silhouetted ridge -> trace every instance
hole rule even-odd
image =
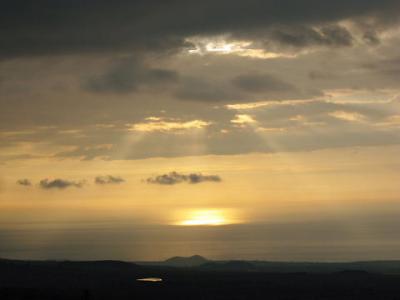
[[[395,272],[400,267],[400,262],[311,263],[296,263],[249,261],[210,261],[198,255],[191,257],[174,257],[158,264],[142,265],[119,261],[26,261],[0,260],[0,300],[11,300],[101,300],[116,299],[120,300],[143,299],[191,299],[195,300],[216,299],[226,300],[237,299],[328,299],[332,300],[353,299],[373,300],[378,299],[397,299],[400,292],[400,272]],[[203,263],[195,267],[173,267],[165,263],[186,265]],[[146,278],[161,278],[160,282],[146,282],[137,280]],[[382,269],[382,273],[375,272]]]

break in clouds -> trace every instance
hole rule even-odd
[[[180,183],[184,183],[195,184],[206,182],[221,182],[221,178],[217,175],[204,175],[200,173],[192,173],[186,174],[175,172],[171,172],[169,173],[155,176],[147,178],[146,182],[151,184],[168,185],[172,185]]]

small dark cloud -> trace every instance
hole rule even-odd
[[[353,39],[354,39],[351,33],[344,27],[334,24],[336,25],[331,25],[323,27],[322,28],[320,32],[320,33],[322,37],[322,44],[332,46],[351,46],[353,43]]]
[[[329,80],[336,79],[337,77],[336,75],[332,73],[327,71],[316,70],[312,70],[308,73],[308,77],[312,80]]]
[[[238,93],[228,88],[224,87],[222,83],[218,83],[199,78],[189,77],[191,78],[185,78],[181,83],[176,93],[176,97],[182,100],[190,100],[202,102],[219,102],[235,100],[239,100],[242,96]]]
[[[128,93],[133,92],[139,89],[149,87],[153,88],[159,86],[163,86],[177,82],[179,76],[176,71],[158,68],[152,68],[147,66],[133,58],[129,58],[121,60],[104,73],[99,75],[94,76],[83,83],[83,88],[92,92]]]
[[[378,34],[375,30],[369,30],[365,32],[363,36],[363,40],[369,44],[373,45],[377,45],[380,44],[380,40]]]
[[[375,74],[379,74],[380,76],[384,76],[384,77],[393,79],[397,88],[398,78],[398,77],[400,73],[400,56],[395,56],[397,57],[387,58],[373,62],[368,62],[361,65],[364,68],[369,71],[375,72]]]
[[[56,179],[52,180],[46,179],[44,179],[40,181],[39,186],[44,189],[65,189],[70,187],[74,187],[81,188],[84,184],[84,182],[78,182],[61,179]]]
[[[172,185],[185,182],[191,184],[195,184],[205,182],[220,182],[221,178],[217,175],[204,175],[200,173],[196,173],[184,174],[176,172],[169,172],[171,173],[159,175],[152,177],[146,179],[146,182],[152,184],[168,185]]]
[[[338,25],[334,24],[321,27],[322,28],[315,28],[307,26],[301,26],[293,27],[293,26],[278,28],[266,34],[269,39],[267,40],[267,44],[272,40],[282,45],[294,47],[298,48],[318,46],[325,46],[338,47],[351,46],[353,42],[353,37],[347,29]]]
[[[124,178],[112,176],[111,175],[107,175],[105,176],[97,176],[94,181],[95,181],[95,183],[100,185],[113,184],[119,184],[125,182]]]
[[[32,184],[30,180],[28,179],[20,179],[15,182],[19,185],[24,186],[31,186]]]

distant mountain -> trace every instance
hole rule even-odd
[[[29,261],[6,259],[0,258],[0,271],[11,270],[16,271],[20,269],[29,268],[31,269],[30,275],[34,270],[41,271],[43,275],[50,270],[58,272],[74,273],[77,272],[81,274],[95,272],[98,276],[117,271],[119,272],[138,273],[145,275],[150,271],[149,275],[155,276],[152,272],[157,272],[163,268],[190,268],[200,271],[219,271],[281,273],[333,273],[345,275],[351,273],[400,274],[400,261],[370,261],[348,262],[282,262],[260,261],[230,260],[225,261],[217,260],[209,260],[199,255],[187,257],[183,257],[175,256],[164,261],[154,262],[138,262],[134,263],[130,262],[106,260],[102,261]]]
[[[195,256],[187,257],[180,257],[178,256],[170,258],[166,260],[161,264],[165,266],[178,267],[197,267],[209,262],[207,259],[199,255],[193,255]]]
[[[400,261],[369,261],[347,262],[303,262],[257,261],[235,260],[209,260],[199,255],[195,255],[190,257],[183,257],[175,256],[164,261],[142,262],[134,262],[140,266],[155,266],[181,268],[193,268],[206,271],[243,271],[277,273],[299,273],[303,272],[310,273],[333,273],[345,271],[362,271],[371,273],[392,274],[400,274]]]

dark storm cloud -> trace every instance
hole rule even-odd
[[[83,85],[85,89],[95,92],[103,92],[126,93],[132,92],[141,88],[162,86],[168,84],[175,83],[178,79],[178,73],[174,71],[170,70],[148,67],[136,59],[131,58],[121,60],[103,74],[93,77],[86,81]]]
[[[32,184],[30,180],[28,179],[20,179],[15,182],[19,185],[24,186],[31,186]]]
[[[65,189],[70,187],[74,187],[81,188],[84,184],[84,182],[78,182],[61,179],[56,179],[52,180],[46,179],[44,179],[39,182],[39,186],[44,189]]]
[[[0,13],[1,25],[0,31],[2,36],[0,55],[4,57],[57,54],[62,54],[118,52],[130,50],[141,51],[169,51],[186,46],[182,39],[171,34],[166,36],[164,31],[152,27],[147,18],[150,14],[156,18],[159,13],[165,9],[166,4],[160,1],[157,5],[151,4],[146,4],[146,1],[130,1],[118,0],[112,3],[104,0],[94,1],[63,0],[56,2],[49,0],[41,1],[7,1],[2,3],[2,9]]]
[[[349,46],[353,43],[353,38],[349,31],[345,28],[341,26],[335,25],[331,25],[322,27],[319,31],[311,28],[305,28],[299,31],[294,31],[291,35],[284,32],[276,32],[276,39],[284,44],[303,47],[304,46],[315,45],[338,46]]]
[[[297,37],[292,34],[277,34],[276,38],[281,42],[292,44],[302,44],[313,43],[331,45],[348,45],[352,40],[346,29],[331,24],[348,18],[373,20],[374,24],[387,24],[397,19],[400,2],[396,0],[343,0],[331,1],[309,0],[282,0],[278,2],[271,0],[234,1],[230,0],[212,1],[179,0],[169,1],[148,1],[144,0],[132,1],[117,0],[112,2],[104,0],[92,1],[65,0],[61,1],[42,0],[36,1],[9,0],[2,2],[2,8],[0,12],[0,33],[2,37],[0,44],[0,56],[7,57],[33,55],[60,54],[126,51],[172,51],[187,46],[183,38],[193,35],[208,35],[251,31],[283,25],[293,28],[308,28]],[[319,31],[312,32],[312,26],[321,26]]]
[[[107,176],[97,176],[94,181],[95,181],[95,183],[100,185],[115,184],[119,184],[125,182],[125,181],[123,178],[110,175],[105,175]]]
[[[172,185],[185,182],[187,183],[194,184],[205,182],[220,182],[221,178],[217,175],[204,175],[200,173],[196,173],[184,174],[176,172],[169,172],[171,173],[156,176],[146,179],[146,182],[152,184],[168,185]]]

